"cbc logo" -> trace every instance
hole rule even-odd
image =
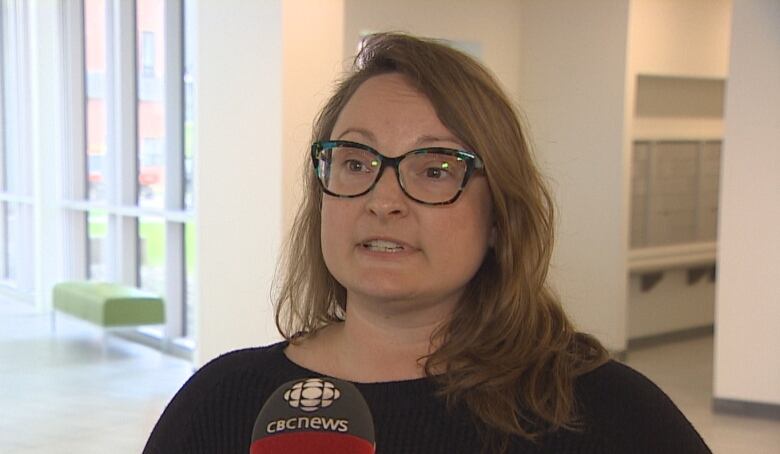
[[[284,393],[284,398],[291,407],[300,409],[306,412],[313,412],[321,408],[329,407],[336,400],[340,398],[340,391],[336,388],[334,384],[328,381],[316,378],[310,378],[296,383]]]

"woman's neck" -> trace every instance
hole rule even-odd
[[[391,311],[373,305],[365,305],[352,301],[347,304],[346,320],[326,327],[299,345],[288,347],[287,354],[293,361],[324,374],[356,382],[376,382],[415,379],[425,376],[424,367],[425,356],[432,352],[431,336],[451,312],[448,308],[436,307],[423,311]]]

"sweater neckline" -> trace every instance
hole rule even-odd
[[[332,377],[352,384],[362,391],[401,391],[405,393],[409,393],[417,391],[421,393],[428,392],[435,387],[432,379],[428,377],[423,377],[414,379],[396,380],[369,382],[358,382],[337,377]],[[320,377],[328,377],[329,375],[307,368],[291,360],[285,353],[285,349],[289,343],[285,340],[276,345],[279,354],[284,365],[293,370],[298,374],[305,376]]]

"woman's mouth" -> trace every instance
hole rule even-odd
[[[403,245],[396,243],[392,241],[384,240],[369,240],[362,243],[363,248],[371,251],[382,252],[400,252],[405,249]]]

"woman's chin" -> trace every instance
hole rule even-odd
[[[358,287],[348,288],[347,304],[351,303],[374,308],[379,308],[389,313],[406,313],[412,311],[428,311],[434,306],[454,306],[454,302],[458,299],[460,292],[449,293],[427,288],[415,288],[411,286],[398,285],[398,283],[377,283],[373,285],[367,285],[365,281]]]

